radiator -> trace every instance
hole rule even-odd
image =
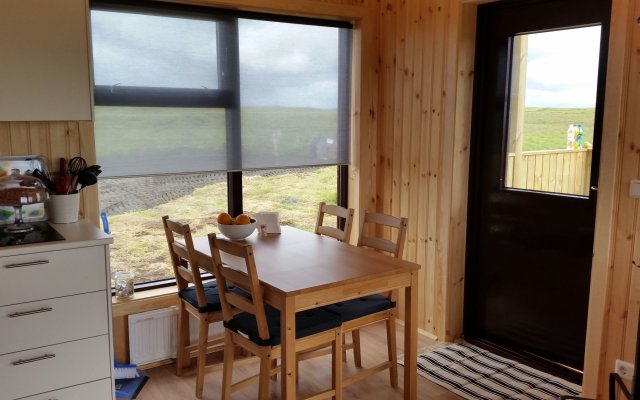
[[[162,309],[128,315],[128,325],[130,362],[137,365],[144,365],[176,357],[176,348],[178,313],[176,306]],[[198,321],[190,314],[190,343],[196,343],[198,335]],[[221,323],[209,324],[209,337],[222,335],[223,328]]]

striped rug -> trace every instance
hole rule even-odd
[[[581,387],[524,365],[495,355],[487,351],[466,343],[459,343],[433,349],[418,356],[418,373],[430,380],[448,389],[466,399],[480,399],[484,400],[505,399],[555,399],[561,395],[580,395]]]

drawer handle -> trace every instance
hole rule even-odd
[[[57,356],[54,354],[45,354],[45,355],[29,359],[23,360],[22,359],[11,363],[15,366],[40,361],[48,359],[54,358]]]
[[[24,312],[16,312],[9,315],[10,318],[14,318],[19,317],[36,314],[41,313],[49,312],[53,311],[53,307],[44,307],[37,310],[28,311]]]
[[[38,260],[38,261],[10,264],[3,266],[8,269],[12,268],[16,268],[32,266],[39,265],[48,264],[50,260]]]

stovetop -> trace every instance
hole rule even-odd
[[[4,231],[7,226],[0,227],[0,247],[12,246],[17,245],[64,240],[66,239],[49,225],[45,222],[33,222],[29,224],[35,227],[33,231],[25,233],[8,233]]]

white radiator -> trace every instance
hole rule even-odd
[[[143,365],[176,357],[176,350],[178,312],[176,306],[162,309],[128,315],[130,362],[137,365]],[[196,343],[198,335],[198,321],[190,314],[190,343]],[[209,337],[222,335],[223,328],[221,323],[209,324]]]

